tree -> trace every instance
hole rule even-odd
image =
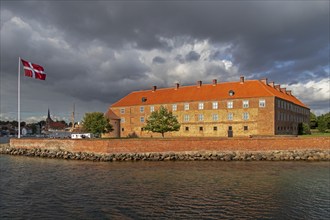
[[[325,116],[323,115],[322,115],[318,117],[318,128],[319,132],[324,133],[326,132],[327,128],[327,121]]]
[[[109,122],[109,119],[106,118],[102,112],[93,112],[91,113],[86,113],[83,119],[83,130],[86,132],[92,133],[98,135],[102,133],[109,132],[113,131],[112,126]]]
[[[311,129],[315,129],[317,126],[317,117],[314,113],[310,112],[310,127]]]
[[[177,120],[175,116],[173,116],[172,112],[167,110],[165,107],[161,106],[159,110],[157,111],[152,112],[150,116],[147,120],[147,124],[144,128],[145,130],[158,133],[161,133],[163,138],[164,138],[164,134],[167,132],[173,131],[177,131],[180,129],[180,125]]]

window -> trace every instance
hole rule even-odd
[[[233,108],[233,101],[228,101],[227,104],[227,108]]]
[[[248,130],[248,126],[244,126],[244,131],[247,131]]]
[[[121,114],[124,114],[125,112],[125,108],[121,108],[120,111]]]
[[[121,131],[124,132],[124,128],[122,128]]]
[[[187,122],[189,121],[189,115],[184,115],[184,121]]]
[[[260,99],[259,102],[259,107],[265,107],[266,103],[267,102],[263,99]]]
[[[243,108],[249,108],[249,101],[247,100],[243,100]]]
[[[150,106],[150,112],[154,112],[155,110],[154,106]]]
[[[214,121],[218,121],[218,114],[213,114],[212,117],[213,122]]]
[[[189,103],[185,103],[184,106],[184,110],[189,110]]]
[[[140,108],[140,112],[143,113],[144,111],[144,107],[142,105]]]
[[[203,131],[203,127],[201,127],[203,126],[199,127],[199,131]]]
[[[198,105],[198,109],[201,110],[205,109],[204,108],[204,103],[199,103]]]
[[[140,117],[140,122],[144,123],[145,119],[144,121],[144,117]]]
[[[189,127],[185,127],[185,131],[189,131]]]
[[[214,126],[213,129],[213,131],[217,131],[217,126]]]
[[[212,105],[212,109],[218,109],[218,102],[213,102]]]
[[[121,123],[125,123],[125,118],[123,116],[120,121]]]
[[[198,121],[203,121],[204,119],[204,115],[203,114],[199,114],[198,117]]]
[[[249,118],[249,113],[248,112],[244,112],[243,114],[243,118],[244,120],[248,120]]]
[[[177,111],[177,104],[173,104],[172,107],[172,111]]]
[[[228,120],[233,120],[233,113],[228,113]]]
[[[144,129],[145,128],[141,127],[141,131],[144,131]]]

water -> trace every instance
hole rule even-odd
[[[328,219],[330,215],[330,162],[223,162],[217,161],[193,162],[121,162],[109,163],[59,160],[0,155],[0,219],[240,219]]]

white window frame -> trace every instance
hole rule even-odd
[[[125,108],[121,108],[120,111],[121,114],[125,114]]]
[[[145,122],[145,120],[144,116],[141,116],[140,118],[140,122],[143,123]]]
[[[233,107],[233,101],[227,101],[227,107],[228,109],[232,109]]]
[[[120,121],[121,123],[125,123],[125,118],[123,117],[121,117]]]
[[[233,113],[228,113],[227,118],[228,120],[232,121],[233,119]]]
[[[212,114],[212,120],[214,121],[218,121],[219,119],[218,114]]]
[[[172,111],[177,111],[177,104],[173,104],[172,107]]]
[[[150,112],[154,112],[155,111],[155,107],[154,106],[150,106]]]
[[[189,110],[189,103],[185,103],[184,106],[184,110]]]
[[[204,121],[204,115],[202,114],[198,114],[198,121]]]
[[[189,122],[190,120],[190,119],[189,115],[184,115],[184,122]]]
[[[243,100],[242,107],[245,108],[249,108],[249,100]]]
[[[198,109],[201,110],[205,109],[204,108],[204,103],[202,102],[201,101],[198,105]]]
[[[212,109],[218,109],[218,102],[212,102]]]
[[[244,112],[243,115],[243,120],[249,120],[249,113],[248,112]]]
[[[144,106],[140,106],[140,113],[144,113]]]
[[[265,108],[266,106],[266,100],[264,99],[259,99],[259,107],[261,108]]]

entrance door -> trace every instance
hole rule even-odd
[[[232,126],[228,126],[228,137],[233,137],[233,133]]]

